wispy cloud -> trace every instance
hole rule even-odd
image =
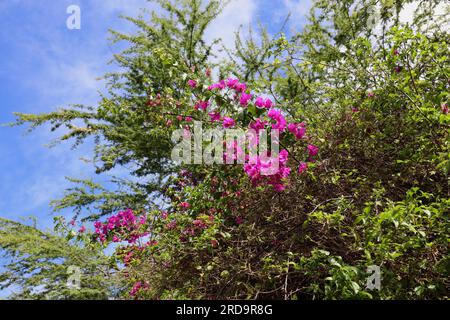
[[[57,107],[75,103],[95,104],[98,99],[98,91],[104,85],[96,79],[111,68],[106,64],[112,55],[108,44],[108,28],[113,27],[121,30],[129,28],[128,23],[117,18],[118,14],[135,15],[141,7],[147,5],[147,0],[121,1],[116,0],[94,1],[79,1],[82,11],[82,29],[77,31],[69,30],[65,27],[66,7],[75,1],[17,1],[0,4],[0,45],[2,49],[0,56],[4,62],[0,68],[0,81],[3,85],[0,95],[1,106],[0,122],[11,121],[13,111],[38,113],[53,110]],[[0,131],[0,152],[3,157],[0,161],[1,170],[0,175],[0,215],[11,218],[29,215],[37,215],[43,218],[44,224],[50,223],[48,202],[59,197],[69,185],[64,176],[74,176],[88,178],[94,176],[93,168],[78,159],[91,153],[92,144],[88,144],[75,151],[70,151],[70,144],[61,145],[47,150],[44,145],[49,143],[57,135],[47,131],[43,128],[23,137],[24,128],[11,129],[2,127]],[[11,90],[4,89],[7,85]]]
[[[256,15],[257,8],[257,4],[255,0],[248,0],[244,1],[238,0],[232,0],[219,16],[211,25],[207,30],[205,36],[208,41],[211,41],[215,39],[221,39],[224,46],[231,49],[234,45],[235,37],[235,33],[239,28],[241,26],[247,26],[253,22]]]
[[[306,18],[312,5],[311,0],[283,0],[281,5],[277,12],[286,12],[290,13],[289,28],[294,32],[298,32],[301,27],[303,26],[306,21]]]
[[[85,0],[38,1],[12,0],[0,2],[0,40],[2,65],[0,69],[0,82],[5,85],[0,89],[1,112],[0,122],[11,121],[11,112],[47,112],[72,103],[95,104],[98,98],[97,91],[102,89],[104,84],[95,79],[111,69],[107,64],[115,48],[108,47],[108,28],[128,31],[133,29],[129,23],[116,17],[120,14],[134,16],[138,14],[141,7],[154,10],[155,6],[146,0],[105,0],[101,1]],[[33,214],[46,216],[49,210],[47,203],[52,199],[58,198],[69,185],[65,180],[64,176],[80,176],[89,177],[94,175],[91,167],[78,159],[91,153],[92,145],[87,145],[76,151],[70,151],[70,145],[60,145],[49,150],[42,147],[56,135],[41,129],[28,136],[22,137],[23,128],[0,128],[0,152],[4,158],[0,160],[0,165],[3,169],[0,173],[0,215],[9,217]],[[280,5],[268,0],[233,0],[206,32],[207,40],[221,38],[225,46],[231,48],[234,44],[235,31],[242,25],[246,26],[255,22],[262,11],[273,13]],[[82,16],[82,30],[67,30],[65,23],[67,18],[66,7],[72,4],[80,4]],[[297,10],[296,2],[288,1],[287,5]]]
[[[413,2],[405,4],[399,15],[400,22],[411,24],[414,18],[414,14],[419,5],[420,1],[413,1]],[[442,2],[438,4],[435,10],[435,16],[431,17],[431,16],[427,18],[431,21],[446,13],[446,14],[450,14],[450,2],[446,1],[442,1]],[[440,27],[444,30],[450,30],[450,20],[444,20]]]

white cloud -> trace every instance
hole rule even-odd
[[[310,0],[282,0],[283,6],[278,10],[281,10],[291,14],[290,18],[289,25],[293,30],[294,32],[298,30],[305,22],[310,9],[312,4]]]
[[[256,1],[254,0],[248,0],[244,1],[240,0],[232,0],[225,8],[223,12],[212,23],[206,31],[205,36],[206,40],[210,42],[215,39],[221,39],[226,48],[234,48],[235,33],[239,28],[241,26],[247,26],[252,22],[257,10]]]
[[[37,113],[55,110],[55,108],[73,103],[95,104],[99,97],[97,91],[103,87],[102,82],[95,80],[110,68],[107,64],[112,55],[107,45],[107,28],[111,26],[120,29],[128,23],[115,18],[120,13],[133,15],[146,1],[117,1],[105,0],[90,8],[82,5],[82,19],[91,22],[82,25],[82,30],[76,31],[67,30],[64,23],[66,14],[47,1],[43,3],[15,1],[17,5],[27,6],[27,19],[25,23],[14,25],[7,30],[0,31],[0,35],[7,47],[2,49],[17,53],[2,65],[0,76],[6,81],[17,84],[17,92],[31,92],[34,100],[29,103],[9,106],[6,110]],[[7,137],[0,146],[0,150],[10,150],[13,143],[13,148],[0,176],[3,183],[0,187],[0,215],[12,218],[29,215],[37,215],[44,218],[45,223],[50,221],[48,203],[53,199],[61,197],[64,190],[71,185],[64,176],[71,176],[88,178],[94,176],[94,168],[78,159],[91,153],[92,144],[88,144],[75,151],[70,150],[70,142],[48,150],[44,146],[62,132],[50,133],[46,126],[23,138],[20,133],[25,129],[15,130],[2,128],[3,137]],[[14,9],[11,1],[8,7],[0,4],[0,15],[6,12],[1,10]],[[14,104],[15,100],[6,98],[9,105]]]
[[[417,8],[420,2],[418,0],[413,2],[409,3],[404,6],[400,13],[399,18],[401,22],[411,24],[414,18],[414,13]],[[450,13],[450,2],[446,1],[442,1],[442,2],[438,4],[435,10],[435,17],[429,17],[431,24],[432,18],[435,19],[442,15]],[[450,31],[450,21],[445,19],[444,20],[440,26],[444,30]]]

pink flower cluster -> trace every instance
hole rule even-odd
[[[302,174],[303,173],[307,170],[308,166],[308,164],[304,162],[301,162],[298,168],[298,173]]]
[[[240,105],[246,107],[251,99],[253,98],[253,95],[252,94],[248,94],[244,92],[241,94],[240,101]]]
[[[235,92],[235,97],[241,106],[247,107],[250,102],[253,98],[253,94],[246,92],[248,86],[244,83],[239,82],[239,80],[234,78],[228,78],[230,79],[220,81],[209,86],[207,90],[223,90],[227,88]],[[227,117],[222,117],[220,113],[214,111],[207,114],[211,117],[211,122],[217,122],[222,121],[223,128],[230,128],[235,126],[235,120],[231,118]],[[260,108],[267,108],[269,109],[273,107],[273,102],[268,98],[258,97],[254,104]],[[210,101],[198,101],[193,108],[196,110],[207,110],[210,105]],[[193,88],[197,86],[197,82],[194,80],[189,80],[188,83]],[[281,123],[284,118],[280,119]],[[281,126],[283,124],[278,124]]]
[[[240,83],[238,79],[230,78],[226,80],[222,80],[217,83],[213,84],[208,87],[208,90],[212,90],[217,89],[222,90],[226,88],[228,88],[234,90],[238,92],[245,92],[247,88],[246,84],[244,83]]]
[[[211,112],[210,114],[209,112],[210,119],[211,117],[211,122],[219,122],[221,120],[221,116],[220,113],[216,112]]]
[[[254,185],[268,184],[273,186],[276,191],[283,191],[285,188],[283,181],[290,174],[291,170],[287,165],[288,153],[286,150],[282,150],[279,154],[278,159],[274,159],[270,157],[263,159],[257,156],[250,159],[246,158],[247,162],[244,166],[245,171]],[[273,109],[269,109],[267,116],[276,122],[272,125],[272,129],[278,129],[282,132],[286,129],[286,121],[280,110]],[[302,122],[300,123],[291,123],[287,125],[288,131],[292,133],[299,140],[304,138],[306,133],[306,124]],[[267,123],[259,118],[257,118],[248,126],[253,129],[258,133],[266,127]],[[319,150],[317,146],[308,143],[306,150],[310,158],[309,161],[312,161],[311,158],[317,155]],[[302,174],[307,170],[308,166],[307,162],[300,162],[298,169],[298,173]],[[258,142],[258,136],[256,136],[256,145]],[[279,167],[277,167],[275,163],[277,160]],[[260,173],[264,171],[264,175]]]
[[[282,150],[279,154],[278,159],[273,159],[269,157],[262,159],[259,157],[253,157],[253,159],[246,158],[248,162],[244,165],[244,169],[253,184],[258,185],[265,183],[273,186],[276,191],[283,191],[285,188],[283,181],[287,178],[291,171],[291,169],[287,166],[288,154],[287,150]],[[271,125],[272,129],[277,129],[281,132],[284,132],[287,126],[288,131],[294,135],[299,140],[304,138],[306,134],[306,125],[304,122],[298,123],[288,123],[280,110],[272,108],[268,108],[267,117],[274,121]],[[259,118],[258,118],[250,123],[249,127],[253,129],[258,133],[266,128],[267,122]],[[309,156],[309,161],[313,161],[310,159],[318,154],[318,147],[313,145],[309,144],[306,150]],[[298,169],[298,173],[302,174],[307,170],[308,166],[307,162],[300,162]],[[279,166],[277,171],[277,167],[275,163],[276,160]],[[258,142],[256,136],[256,144]],[[269,171],[274,169],[274,172]],[[265,174],[260,173],[265,171]]]
[[[298,139],[300,140],[301,139],[305,136],[306,130],[306,128],[305,123],[301,122],[303,123],[290,123],[287,127],[290,132]]]
[[[201,109],[199,110],[205,110],[209,107],[210,103],[209,101],[198,101],[198,102],[194,107],[195,110]]]
[[[273,103],[269,98],[265,99],[262,97],[258,97],[255,102],[255,105],[260,108],[265,108],[270,109],[271,107],[272,109]]]
[[[317,146],[312,145],[308,145],[307,148],[308,152],[310,156],[315,156],[317,155],[319,150]]]
[[[229,141],[224,142],[224,145],[226,152],[224,152],[223,157],[225,163],[232,163],[242,157],[245,158],[245,154],[243,149],[241,148],[236,140],[231,141],[233,142]]]
[[[291,168],[287,166],[288,155],[287,151],[283,149],[279,153],[278,158],[272,157],[264,157],[257,156],[250,158],[248,162],[244,166],[244,170],[249,177],[253,185],[257,185],[268,184],[273,186],[276,191],[283,191],[285,188],[283,180],[288,177],[291,171]],[[278,161],[278,164],[274,163]]]
[[[235,126],[235,120],[231,118],[228,117],[224,117],[223,120],[223,128],[230,128]]]
[[[183,202],[179,205],[184,209],[189,209],[190,208],[190,204],[187,202]]]
[[[265,129],[267,122],[262,120],[259,117],[252,122],[250,123],[249,127],[254,130],[258,134],[260,131],[261,130]]]
[[[132,296],[134,296],[141,290],[146,290],[149,288],[148,284],[144,283],[143,283],[139,281],[135,283],[130,292],[131,297]]]
[[[268,184],[273,186],[275,190],[280,191],[284,190],[284,181],[291,172],[291,168],[287,166],[288,154],[288,150],[282,150],[276,158],[268,156],[267,157],[253,156],[251,158],[246,154],[245,161],[244,170],[254,185]],[[280,133],[284,133],[286,129],[298,140],[305,138],[306,132],[306,127],[305,123],[288,123],[282,111],[274,108],[272,100],[259,96],[254,100],[254,105],[260,109],[267,109],[266,118],[257,118],[250,122],[249,128],[255,130],[257,134],[262,130],[266,130],[266,128],[277,129]],[[208,91],[229,89],[235,92],[235,102],[246,108],[254,97],[253,94],[247,92],[247,85],[234,78],[220,81],[209,86]],[[208,114],[212,122],[221,122],[224,129],[231,128],[236,126],[236,120],[230,117],[222,116],[218,111],[213,111]],[[318,154],[318,149],[316,146],[309,144],[306,151],[310,157],[308,161],[314,161],[310,159]],[[198,101],[194,108],[197,110],[206,110],[210,105],[210,101]],[[308,166],[306,162],[299,163],[298,172],[303,173],[307,170]],[[252,146],[258,145],[259,141],[258,136],[252,138],[251,142]],[[234,160],[239,156],[239,149],[233,156]],[[193,86],[192,81],[188,85]]]
[[[246,92],[248,86],[244,83],[240,83],[238,79],[230,78],[226,80],[222,80],[217,83],[213,84],[208,87],[208,90],[212,90],[216,89],[221,90],[228,88],[235,91],[236,95],[239,99],[240,106],[247,107],[250,101],[253,97],[253,94]],[[270,99],[265,99],[261,97],[257,97],[255,104],[259,107],[271,108],[273,104]]]
[[[107,219],[105,223],[98,221],[94,223],[95,231],[100,241],[104,243],[108,237],[112,237],[113,242],[127,241],[130,243],[134,243],[140,238],[145,236],[150,233],[143,231],[145,232],[140,231],[141,227],[146,224],[146,217],[142,215],[139,219],[130,208],[126,210],[118,213],[118,214]]]
[[[197,82],[196,80],[192,80],[192,79],[188,81],[188,85],[192,88],[195,88],[197,86]]]
[[[285,118],[282,114],[280,110],[275,109],[271,108],[273,109],[270,109],[267,115],[270,118],[275,121],[275,124],[272,124],[272,129],[277,129],[281,132],[280,133],[284,131],[286,128],[286,126],[287,122]]]

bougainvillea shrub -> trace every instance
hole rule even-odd
[[[380,18],[377,25],[368,24],[370,4],[353,1],[316,1],[304,29],[287,34],[286,29],[273,35],[263,29],[257,36],[237,34],[235,49],[227,49],[223,61],[213,56],[219,41],[207,44],[202,33],[221,10],[219,1],[210,1],[204,7],[196,0],[185,2],[159,1],[169,14],[165,16],[154,15],[150,24],[138,19],[128,19],[142,30],[134,35],[114,34],[116,41],[126,41],[131,47],[115,58],[121,71],[107,76],[107,91],[97,107],[68,108],[41,115],[18,114],[18,124],[30,123],[33,128],[49,121],[55,128],[65,126],[69,131],[60,140],[75,139],[75,146],[89,137],[95,137],[94,163],[100,175],[117,167],[127,168],[128,179],[113,178],[116,189],[109,189],[90,180],[71,179],[77,186],[67,191],[65,198],[52,202],[56,210],[71,209],[75,216],[73,223],[61,223],[71,244],[107,252],[112,270],[110,296],[124,299],[448,299],[450,260],[448,251],[449,237],[450,189],[449,40],[448,30],[444,29],[445,14],[433,22],[428,18],[439,3],[431,0],[426,8],[420,6],[412,24],[402,24],[397,17],[409,1],[383,2],[380,6]],[[263,157],[227,140],[211,155],[221,161],[205,164],[204,152],[196,155],[196,148],[207,151],[213,136],[196,141],[196,128],[200,123],[203,130],[254,132],[247,146],[261,146],[260,133],[266,133],[268,144],[279,150]],[[181,141],[172,138],[176,131],[192,152],[187,162],[173,161],[173,151]],[[380,270],[379,287],[370,286],[371,270]],[[10,246],[14,238],[0,238],[2,247]],[[74,126],[72,122],[80,120],[85,127]]]

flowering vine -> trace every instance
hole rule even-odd
[[[248,86],[235,78],[227,78],[207,86],[205,93],[199,81],[192,79],[188,80],[188,84],[196,95],[204,97],[194,105],[194,112],[206,112],[209,117],[211,123],[220,123],[224,129],[234,128],[239,125],[255,130],[257,134],[262,131],[278,130],[279,134],[290,134],[297,140],[305,140],[307,128],[304,122],[288,122],[285,115],[281,109],[277,108],[269,97],[257,96],[249,92]],[[288,165],[289,151],[285,148],[279,153],[278,158],[246,155],[244,167],[244,171],[254,186],[271,185],[275,191],[283,191],[285,187],[285,182],[292,170]],[[308,168],[308,162],[313,161],[313,157],[317,156],[319,150],[317,146],[308,143],[305,154],[305,161],[296,161],[298,166],[297,173],[304,173]],[[263,172],[269,170],[275,160],[279,165],[279,169],[271,174],[260,174]],[[239,107],[246,110],[244,120],[237,120],[243,112],[239,111]]]
[[[105,223],[98,221],[94,223],[95,230],[98,238],[101,242],[105,242],[108,239],[117,242],[127,241],[129,243],[136,243],[138,239],[142,238],[149,234],[145,229],[146,217],[144,216],[137,217],[131,209],[127,209],[107,219]]]

